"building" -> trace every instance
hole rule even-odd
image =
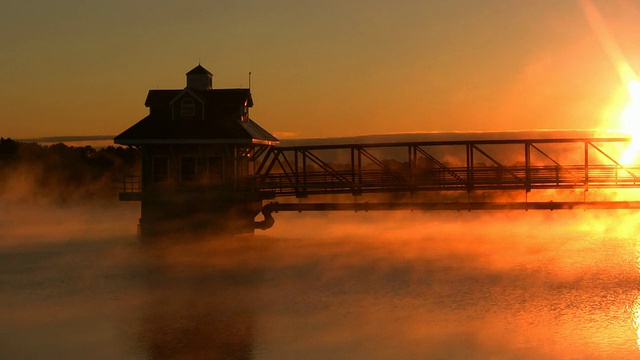
[[[197,228],[211,228],[234,232],[252,232],[254,218],[261,209],[261,199],[258,192],[252,188],[251,175],[254,169],[253,155],[262,148],[277,145],[279,140],[250,119],[249,112],[254,103],[249,88],[217,89],[213,88],[213,75],[200,64],[186,74],[186,85],[185,89],[163,90],[150,90],[144,105],[149,108],[150,114],[113,139],[116,144],[136,147],[140,150],[142,158],[141,177],[131,177],[125,180],[125,188],[119,198],[124,201],[141,201],[140,229],[143,235],[148,235]]]

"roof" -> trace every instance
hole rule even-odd
[[[250,144],[277,145],[279,140],[252,120],[241,121],[240,116],[241,107],[245,104],[250,107],[253,103],[249,89],[226,89],[198,90],[189,88],[180,90],[150,90],[144,105],[148,107],[164,108],[168,111],[155,111],[114,138],[114,143],[126,145],[161,144],[212,144],[216,143],[233,144]],[[204,120],[173,120],[169,107],[185,92],[197,97],[202,100],[206,108]]]
[[[187,75],[196,74],[202,74],[211,75],[213,74],[199,64],[198,65],[188,72],[186,73]]]
[[[242,105],[247,99],[248,102],[247,106],[252,107],[253,103],[250,90],[245,88],[231,89],[222,89],[200,90],[189,88],[177,90],[150,90],[145,102],[145,107],[164,106],[168,105],[173,101],[183,92],[188,91],[209,104],[217,105],[218,104],[235,104]]]
[[[129,145],[162,144],[246,144],[277,145],[280,141],[253,121],[249,120],[244,122],[234,121],[219,123],[208,122],[193,124],[199,126],[174,126],[175,124],[159,121],[156,117],[149,115],[113,139],[116,144]]]

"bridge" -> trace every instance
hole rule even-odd
[[[289,211],[331,211],[418,210],[484,210],[633,209],[640,209],[640,202],[607,200],[586,201],[589,189],[609,189],[616,190],[640,188],[640,165],[622,165],[617,159],[630,142],[630,138],[560,138],[556,139],[535,139],[440,141],[274,147],[252,149],[250,154],[255,164],[255,172],[242,183],[240,188],[249,191],[258,191],[266,201],[287,197],[295,197],[299,199],[315,198],[324,195],[349,194],[357,197],[364,194],[389,194],[400,200],[370,203],[353,201],[310,203],[306,200],[295,203],[270,202],[261,209],[266,220],[257,223],[257,228],[270,228],[273,224],[272,212]],[[579,190],[584,193],[581,201],[558,201],[528,202],[528,193],[538,190]],[[497,195],[511,191],[523,191],[525,201],[496,201]],[[430,199],[414,199],[413,194],[444,193],[459,194]],[[486,201],[472,201],[471,196],[474,192],[483,194]],[[467,194],[466,199],[459,197],[460,193]]]
[[[640,201],[603,199],[587,201],[587,191],[594,189],[607,189],[617,191],[640,188],[640,164],[624,165],[617,160],[631,140],[623,137],[601,138],[583,138],[433,141],[349,144],[329,144],[298,146],[245,146],[236,152],[236,164],[249,159],[252,169],[245,174],[235,173],[232,187],[208,183],[168,183],[154,190],[147,190],[147,199],[166,195],[172,187],[180,197],[190,193],[195,198],[212,193],[225,193],[231,197],[216,197],[232,203],[252,203],[252,214],[263,213],[264,220],[255,222],[253,228],[268,229],[274,224],[273,212],[287,211],[318,211],[451,210],[460,211],[485,210],[632,209],[640,209]],[[145,189],[139,177],[126,177],[120,195],[121,200],[144,200]],[[550,201],[529,201],[529,193],[555,190]],[[582,199],[566,201],[556,190],[568,190],[582,193]],[[501,199],[501,194],[522,192],[525,200]],[[384,201],[359,201],[364,194],[383,195]],[[312,202],[328,195],[341,195],[338,200]],[[483,201],[473,200],[479,194]]]
[[[134,147],[139,150],[141,161],[140,176],[126,177],[119,195],[121,201],[141,201],[140,235],[164,234],[194,229],[214,229],[218,232],[240,233],[269,228],[275,222],[271,213],[281,211],[460,210],[555,209],[598,208],[640,208],[640,203],[625,195],[622,202],[614,197],[586,196],[593,189],[616,192],[640,188],[640,166],[622,164],[618,160],[632,139],[621,137],[584,137],[483,140],[331,144],[296,146],[281,146],[278,139],[251,119],[249,115],[254,103],[250,88],[217,89],[213,87],[213,74],[199,64],[186,74],[186,88],[149,90],[145,103],[150,113],[114,138],[116,144]],[[562,191],[582,194],[582,199],[559,197]],[[554,193],[540,201],[539,195],[548,191]],[[261,211],[265,220],[254,221]]]

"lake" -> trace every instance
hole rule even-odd
[[[479,359],[603,359],[640,357],[639,335],[640,317],[640,215],[632,211],[483,212],[305,213],[276,214],[275,228],[248,236],[220,238],[184,234],[164,243],[142,244],[136,239],[137,206],[121,205],[110,207],[59,207],[0,203],[0,332],[0,358],[15,359],[81,358],[102,359]]]

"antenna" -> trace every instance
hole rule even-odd
[[[250,72],[248,73],[249,77],[249,91],[251,88],[251,75],[252,73]]]

